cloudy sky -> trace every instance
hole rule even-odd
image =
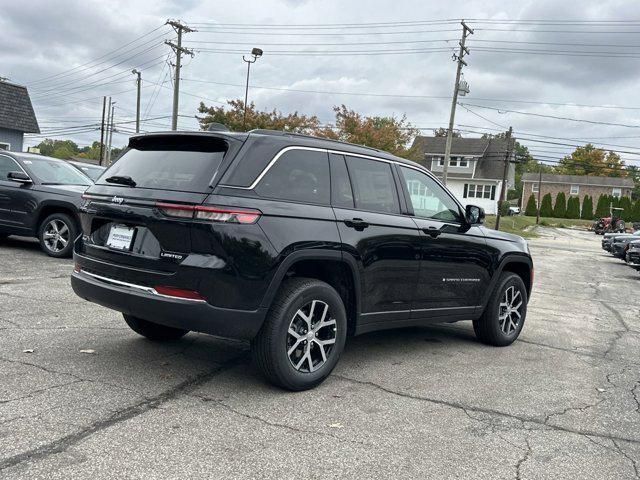
[[[428,0],[256,0],[238,1],[194,0],[80,1],[68,0],[19,2],[0,0],[0,76],[28,86],[42,131],[51,137],[72,139],[83,146],[97,140],[103,95],[111,95],[116,102],[116,120],[121,131],[113,137],[115,145],[125,145],[135,112],[135,88],[132,67],[143,71],[142,104],[145,130],[163,130],[169,126],[172,81],[166,62],[171,49],[162,42],[175,38],[172,28],[163,25],[167,19],[179,19],[198,30],[184,36],[184,45],[195,50],[195,57],[186,59],[182,73],[179,128],[196,129],[195,112],[200,101],[210,104],[243,97],[246,68],[241,55],[257,45],[266,52],[252,68],[250,99],[260,108],[316,114],[323,122],[332,123],[332,106],[342,104],[368,115],[406,115],[413,125],[427,129],[447,125],[455,70],[452,59],[460,34],[459,19],[464,18],[475,31],[468,43],[471,51],[463,74],[472,92],[459,100],[469,109],[458,107],[456,125],[469,137],[475,132],[496,132],[512,125],[519,139],[538,139],[548,143],[523,140],[541,159],[553,161],[572,149],[567,144],[591,142],[621,151],[627,163],[640,163],[640,103],[637,86],[640,62],[640,2],[633,0],[432,1]],[[27,145],[38,143],[41,138],[32,137]]]

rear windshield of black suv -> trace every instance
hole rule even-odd
[[[186,192],[207,192],[229,146],[223,139],[197,136],[181,136],[176,137],[136,138],[122,155],[100,178],[96,183],[102,185],[115,185],[105,180],[111,177],[130,177],[135,183],[135,188],[168,190]]]

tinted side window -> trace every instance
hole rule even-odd
[[[393,175],[389,164],[384,162],[355,157],[347,156],[347,163],[350,177],[353,188],[355,200],[355,207],[359,209],[385,213],[399,213],[399,201]]]
[[[0,154],[0,180],[7,180],[7,174],[12,171],[21,171],[21,170],[15,161],[9,157]]]
[[[326,152],[303,150],[291,150],[284,153],[275,163],[261,180],[255,190],[258,196],[318,204],[330,205],[330,178],[328,156]]]
[[[406,183],[412,205],[416,216],[430,218],[447,221],[460,221],[460,215],[458,205],[437,182],[427,175],[414,169],[404,167],[400,167],[401,171]]]
[[[354,203],[353,194],[344,158],[342,155],[334,154],[330,154],[331,184],[331,204],[337,207],[354,208]]]

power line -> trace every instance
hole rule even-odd
[[[89,65],[118,51],[129,46],[143,38],[164,27],[164,24],[151,30],[147,32],[131,41],[97,58],[83,64],[64,71],[60,72],[56,74],[46,76],[35,80],[27,84],[29,86],[48,80],[62,76],[64,76],[68,73]]]
[[[564,117],[530,112],[525,112],[519,111],[486,106],[467,103],[462,104],[462,105],[491,110],[503,113],[513,113],[523,115],[534,116],[538,117],[569,121],[599,125],[618,126],[628,128],[640,128],[640,125],[635,125],[607,122],[598,121],[568,117]]]

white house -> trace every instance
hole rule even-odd
[[[453,138],[448,173],[447,186],[463,205],[473,204],[484,208],[487,214],[497,214],[499,196],[501,192],[507,146],[507,139],[497,138]],[[414,142],[414,146],[420,154],[419,162],[434,173],[438,178],[442,178],[446,137],[433,137],[417,136]],[[514,150],[515,139],[511,139],[512,145],[508,169],[506,191],[515,186],[515,155]]]

